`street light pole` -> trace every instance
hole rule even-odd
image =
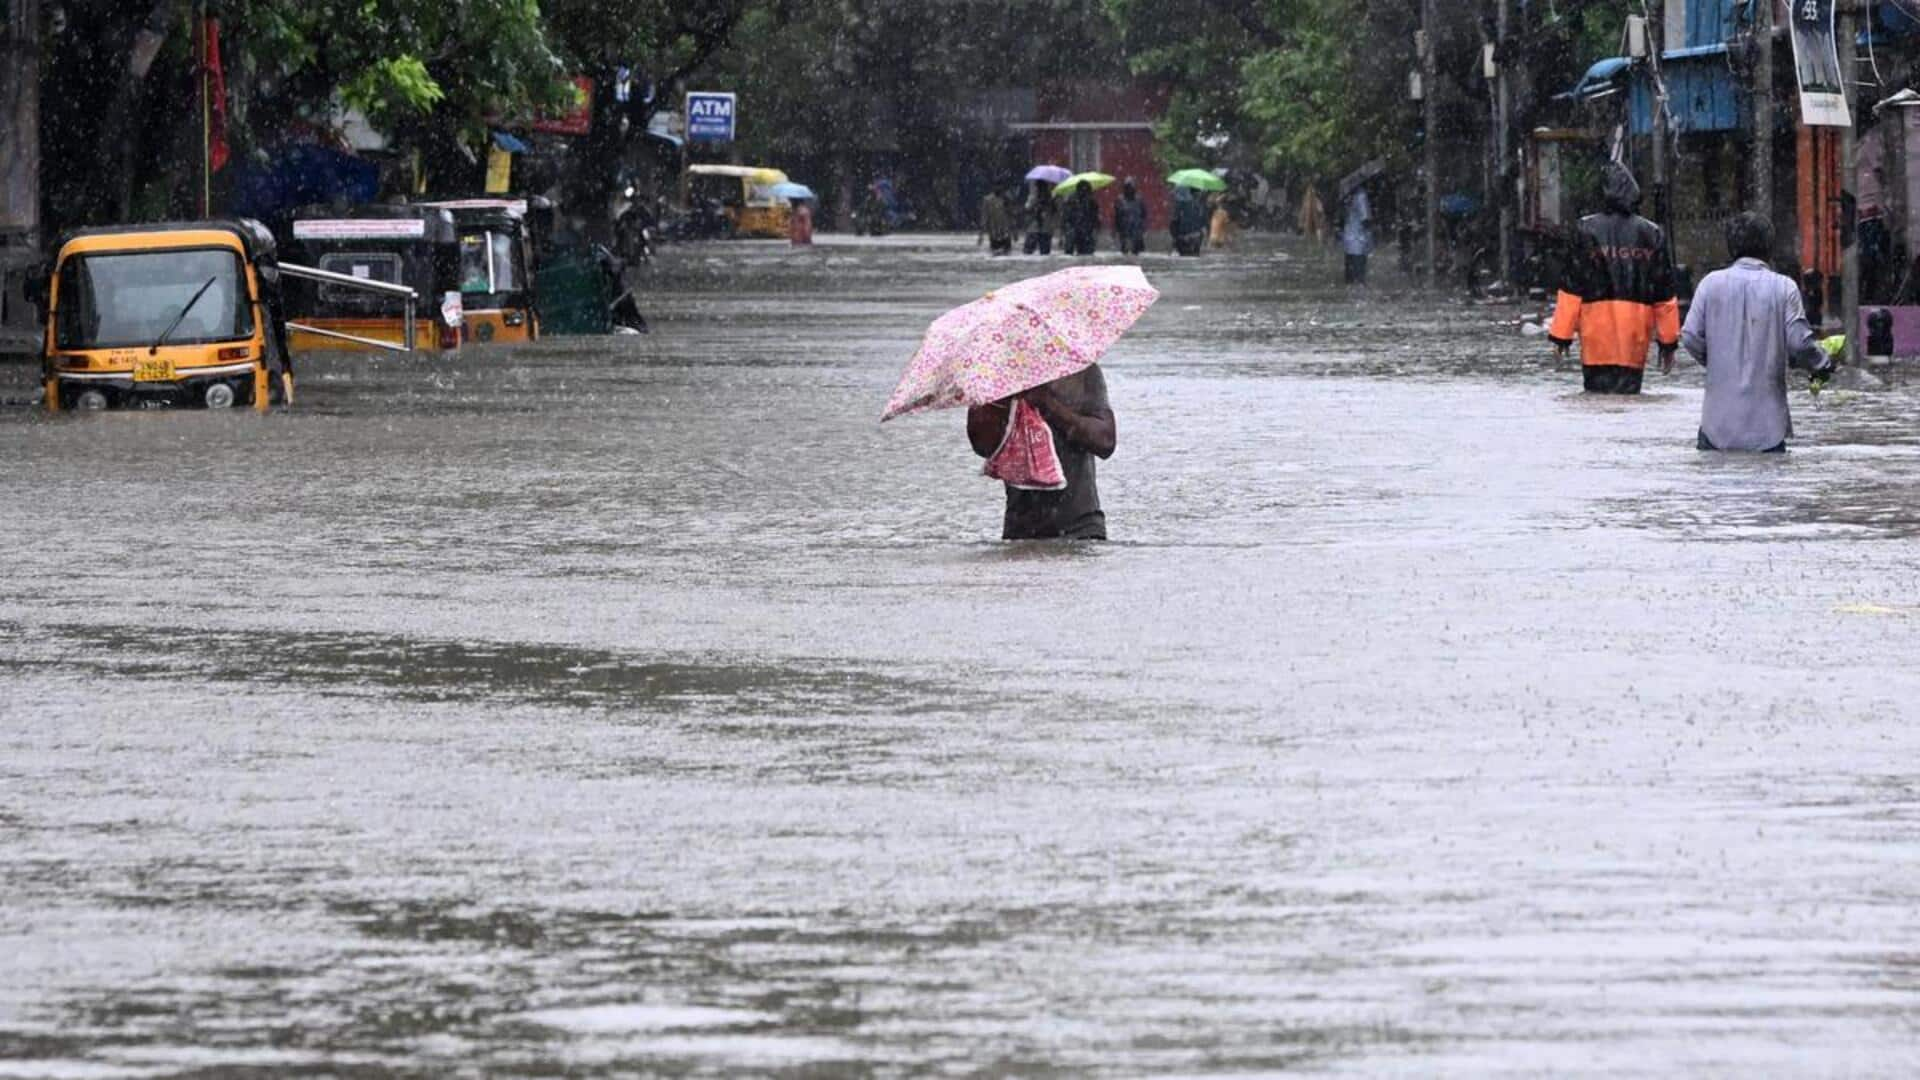
[[[1655,0],[1650,8],[1646,31],[1648,63],[1656,76],[1651,85],[1651,161],[1653,182],[1658,195],[1652,207],[1652,216],[1663,229],[1668,228],[1668,206],[1670,202],[1667,161],[1667,102],[1664,85],[1664,74],[1660,69],[1660,62],[1666,45],[1664,4]]]
[[[1437,243],[1438,227],[1436,99],[1437,89],[1435,74],[1435,0],[1422,0],[1422,43],[1420,61],[1422,83],[1423,135],[1423,169],[1425,180],[1425,270],[1426,284],[1431,288],[1437,284]]]

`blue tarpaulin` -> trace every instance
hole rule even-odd
[[[1662,74],[1667,94],[1667,106],[1673,133],[1681,135],[1742,130],[1751,124],[1745,89],[1733,73],[1724,43],[1669,50],[1662,54]],[[1633,135],[1651,134],[1654,95],[1651,76],[1643,70],[1633,82],[1629,115]]]
[[[528,153],[531,149],[525,142],[509,133],[502,131],[493,131],[492,140],[496,148],[509,153],[520,154]]]
[[[346,153],[313,144],[301,143],[278,146],[265,163],[246,161],[235,166],[232,205],[235,215],[271,221],[302,205],[338,202],[353,204],[372,202],[379,194],[379,166]]]
[[[1622,79],[1632,62],[1626,57],[1612,57],[1598,61],[1591,66],[1575,86],[1560,97],[1582,102],[1594,100],[1617,91],[1623,87]]]

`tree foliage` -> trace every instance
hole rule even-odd
[[[952,0],[932,6],[922,0],[755,0],[744,13],[732,47],[714,60],[710,82],[739,92],[743,153],[805,174],[810,181],[845,196],[876,175],[892,175],[932,224],[947,224],[944,214],[967,203],[979,183],[1002,183],[1012,163],[997,159],[1004,130],[995,114],[1006,96],[1030,95],[1043,83],[1125,75],[1116,35],[1097,0]]]
[[[192,44],[201,12],[219,19],[228,98],[227,137],[240,153],[333,121],[337,103],[355,106],[392,133],[442,145],[477,141],[489,118],[561,103],[569,92],[566,66],[550,46],[538,0],[216,0],[204,6],[164,0],[69,0],[61,9],[63,24],[50,38],[42,124],[49,217],[62,224],[181,212],[197,156],[187,132],[196,128],[198,63]],[[140,31],[158,47],[149,69],[127,76]]]
[[[566,97],[566,67],[550,46],[536,0],[229,0],[226,49],[253,100],[245,103],[267,123],[264,135],[296,115],[318,120],[337,98],[363,111],[376,126],[399,131],[429,119],[472,139],[490,116],[510,115],[536,105],[560,105]]]
[[[707,0],[693,4],[684,0],[552,0],[545,9],[545,22],[554,47],[583,72],[609,63],[636,66],[662,88],[671,88],[704,67],[720,51],[736,39],[735,32],[750,7],[749,0]]]
[[[1327,177],[1405,143],[1406,111],[1402,103],[1412,27],[1406,4],[1370,4],[1360,0],[1105,0],[1106,12],[1119,29],[1133,71],[1176,88],[1159,133],[1162,153],[1170,165],[1237,165],[1289,177]]]

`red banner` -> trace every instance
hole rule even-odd
[[[219,21],[208,17],[204,23],[203,87],[209,172],[217,172],[228,163],[230,151],[226,136],[226,114],[224,74],[219,47]]]

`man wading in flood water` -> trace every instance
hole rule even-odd
[[[1786,372],[1789,366],[1808,369],[1817,387],[1833,372],[1833,359],[1818,345],[1805,313],[1802,298],[1794,280],[1771,270],[1772,227],[1761,215],[1747,211],[1730,219],[1724,229],[1731,265],[1706,276],[1697,289],[1680,337],[1688,352],[1706,368],[1706,389],[1697,447],[1702,450],[1783,452],[1792,427],[1786,394]]]
[[[1108,459],[1116,449],[1117,435],[1103,374],[1098,364],[1020,395],[1044,417],[1051,431],[1066,486],[1060,490],[1024,490],[1007,485],[1003,540],[1050,539],[1106,540],[1107,534],[1096,485],[1095,457]],[[990,459],[1002,444],[1011,415],[1010,399],[968,409],[967,433],[975,453]]]
[[[1650,339],[1658,339],[1662,374],[1671,371],[1680,328],[1671,255],[1662,229],[1635,212],[1640,199],[1639,186],[1625,166],[1614,161],[1607,165],[1603,183],[1605,211],[1582,218],[1576,239],[1576,253],[1566,286],[1559,291],[1549,336],[1562,360],[1577,335],[1580,341],[1584,389],[1590,393],[1631,395],[1640,393]]]

